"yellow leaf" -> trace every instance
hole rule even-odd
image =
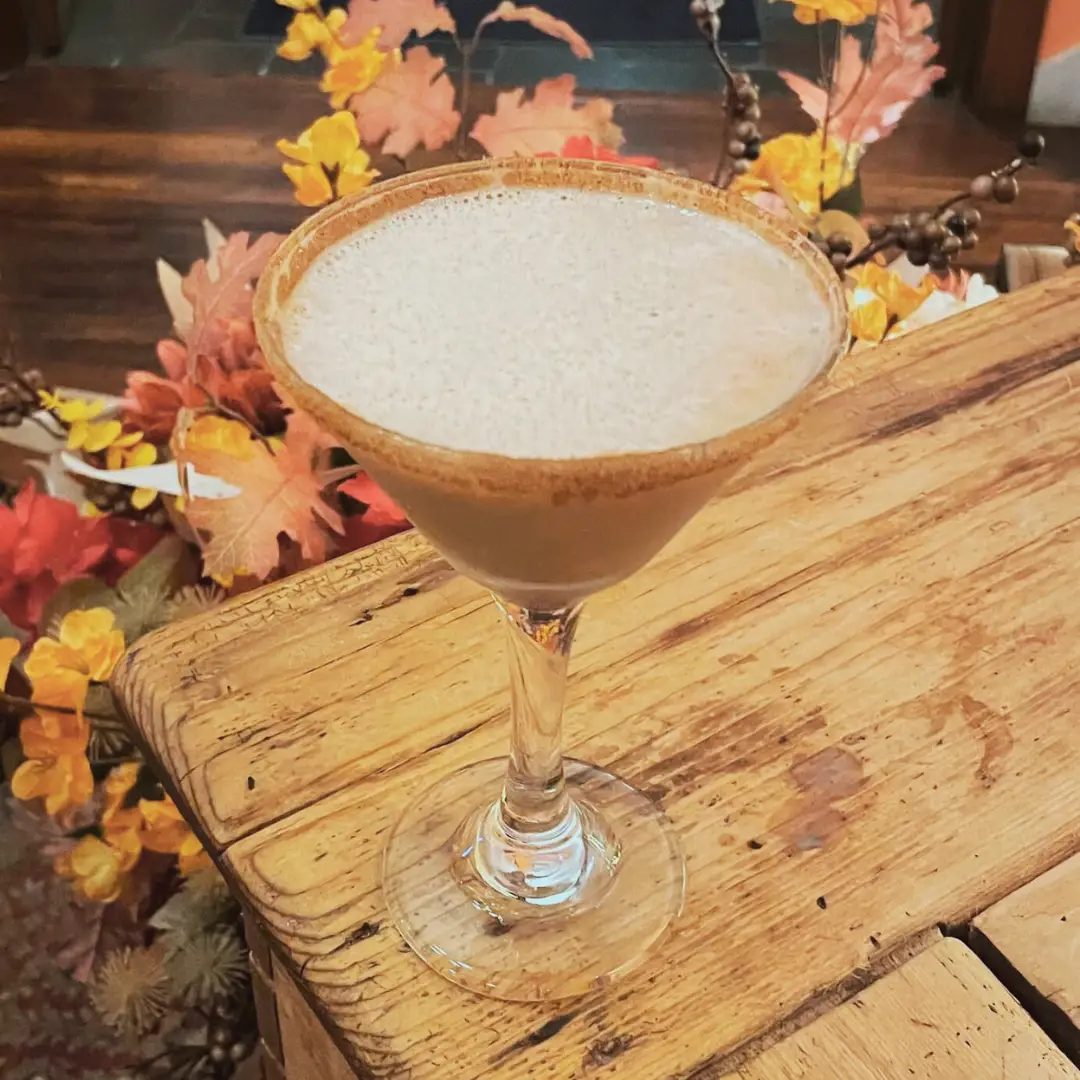
[[[82,441],[81,447],[86,451],[92,453],[100,452],[110,445],[122,433],[122,423],[116,419],[106,421],[90,423],[87,427],[86,433]]]
[[[213,415],[203,415],[194,420],[189,427],[184,440],[184,450],[218,450],[236,459],[243,460],[249,459],[254,451],[254,441],[250,432],[241,422]]]
[[[131,504],[134,509],[139,510],[144,510],[154,502],[157,497],[158,493],[155,489],[149,488],[135,488],[131,497]]]

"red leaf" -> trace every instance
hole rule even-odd
[[[341,31],[342,40],[356,44],[377,26],[381,29],[378,44],[381,49],[390,50],[400,47],[412,32],[422,38],[438,30],[452,34],[456,32],[456,25],[449,9],[433,0],[351,0],[348,10],[348,17]]]
[[[155,547],[165,535],[164,531],[149,523],[112,515],[103,519],[107,524],[109,549],[106,557],[94,575],[114,587],[121,577]]]
[[[349,105],[356,117],[359,134],[364,144],[373,145],[386,138],[381,150],[390,156],[405,157],[421,143],[429,150],[439,149],[455,135],[462,118],[454,108],[455,90],[452,82],[443,71],[445,60],[435,56],[424,46],[414,46],[406,52],[401,63],[387,67],[366,91],[351,98]]]
[[[482,19],[476,32],[496,21],[525,22],[541,32],[564,41],[569,45],[574,56],[580,59],[593,59],[593,52],[586,39],[569,24],[534,6],[519,7],[510,0],[503,0],[496,9]]]
[[[363,515],[366,524],[376,526],[388,526],[400,528],[409,524],[406,514],[375,482],[368,474],[362,472],[341,483],[338,488],[339,493],[349,496],[367,507]]]
[[[589,136],[581,135],[568,138],[557,156],[562,158],[581,160],[594,160],[620,163],[650,168],[659,168],[658,158],[648,156],[622,155],[606,147],[596,145]],[[557,155],[539,153],[538,157],[549,157]]]
[[[569,138],[582,135],[601,145],[616,149],[623,141],[621,129],[612,122],[614,105],[603,98],[592,98],[578,108],[574,104],[575,78],[568,74],[557,78],[544,80],[537,85],[532,100],[525,100],[525,90],[520,88],[497,95],[495,114],[480,116],[470,135],[492,156],[533,155],[544,153],[558,154]]]
[[[924,33],[934,20],[928,5],[910,0],[881,0],[876,29],[873,56],[868,66],[858,41],[852,35],[845,35],[834,72],[833,113],[830,118],[829,135],[840,142],[865,145],[890,135],[912,102],[925,95],[946,70],[930,63],[940,47]],[[800,98],[803,108],[819,125],[823,123],[827,109],[827,93],[822,87],[789,72],[780,75]]]
[[[107,518],[81,518],[74,504],[39,493],[31,480],[17,494],[11,507],[0,505],[0,608],[17,627],[32,631],[39,620],[43,606],[58,585],[89,573],[104,559],[108,550]]]
[[[182,283],[182,292],[192,305],[193,313],[192,326],[185,336],[189,359],[202,355],[214,355],[229,336],[228,320],[239,320],[250,323],[253,297],[252,281],[257,278],[281,239],[278,234],[266,233],[248,247],[249,233],[241,232],[230,236],[217,252],[213,270],[205,259],[196,261]]]

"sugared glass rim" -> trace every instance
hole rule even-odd
[[[743,458],[774,439],[812,399],[848,343],[848,318],[844,290],[838,275],[816,246],[795,228],[744,199],[704,183],[670,173],[625,164],[553,158],[518,157],[506,159],[485,159],[408,173],[341,200],[312,215],[281,243],[260,276],[254,303],[257,337],[271,371],[291,396],[359,459],[372,461],[425,482],[473,496],[564,499],[627,495],[712,472]],[[830,321],[822,366],[793,397],[753,423],[706,440],[663,450],[560,459],[528,459],[442,447],[411,438],[370,422],[302,379],[288,361],[279,318],[300,279],[323,252],[373,221],[431,199],[503,187],[603,191],[647,198],[739,222],[801,263],[829,309]]]

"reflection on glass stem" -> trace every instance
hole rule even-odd
[[[604,822],[587,804],[570,798],[565,788],[562,753],[562,721],[569,657],[582,605],[549,612],[530,610],[495,598],[507,624],[511,691],[511,745],[507,775],[501,798],[466,824],[461,850],[476,875],[497,894],[525,908],[512,912],[518,917],[532,910],[594,901],[615,872],[619,859],[619,845]]]

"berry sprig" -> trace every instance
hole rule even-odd
[[[747,73],[734,71],[724,56],[719,46],[720,12],[725,0],[691,0],[690,11],[700,30],[707,40],[726,81],[720,155],[711,182],[719,188],[727,188],[736,177],[749,171],[752,162],[760,156],[762,141],[758,125],[761,115],[759,90]]]
[[[1018,156],[1004,166],[990,173],[977,176],[965,191],[945,200],[932,210],[898,214],[888,224],[876,223],[868,227],[869,244],[856,252],[848,238],[837,234],[815,241],[841,274],[865,263],[881,253],[895,247],[904,253],[915,267],[927,266],[938,274],[946,273],[963,251],[971,250],[978,244],[983,214],[973,203],[992,200],[1003,205],[1014,203],[1020,190],[1017,174],[1025,167],[1035,165],[1045,149],[1045,140],[1042,135],[1029,133],[1022,138],[1018,146]]]
[[[26,419],[33,419],[34,415],[41,407],[38,392],[46,387],[42,374],[36,370],[22,370],[15,361],[10,347],[8,355],[0,358],[0,427],[17,427]]]

